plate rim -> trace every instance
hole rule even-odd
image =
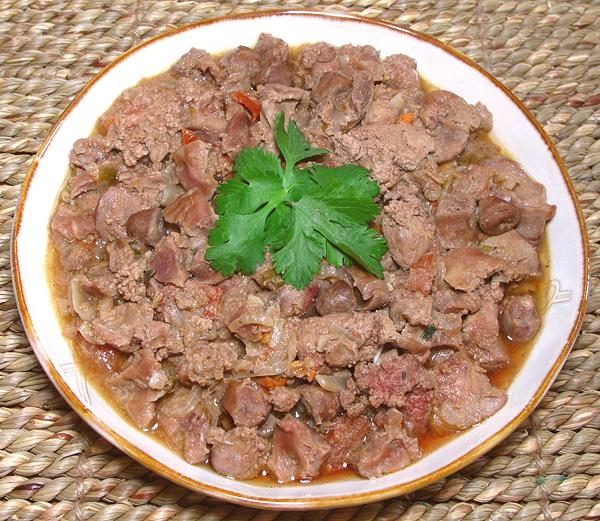
[[[90,79],[63,111],[52,127],[35,155],[23,182],[16,209],[10,242],[11,269],[17,306],[27,337],[38,360],[54,385],[70,406],[85,422],[126,454],[158,474],[180,485],[198,492],[241,505],[268,509],[297,510],[312,508],[320,509],[352,506],[386,499],[414,491],[459,470],[499,443],[517,428],[531,413],[541,400],[562,367],[577,337],[584,319],[588,299],[590,254],[584,216],[573,184],[555,146],[540,124],[520,100],[499,80],[461,52],[434,37],[388,21],[373,19],[354,14],[307,9],[274,9],[270,10],[217,17],[186,24],[148,39],[121,54]],[[461,456],[434,471],[413,480],[373,491],[338,496],[334,495],[312,498],[281,498],[242,494],[187,477],[161,463],[145,452],[141,450],[110,428],[77,398],[55,368],[51,360],[46,356],[31,319],[24,296],[22,280],[18,259],[18,239],[27,194],[41,158],[44,154],[66,118],[93,85],[111,69],[135,53],[159,40],[187,31],[233,19],[268,18],[281,15],[307,17],[317,17],[340,21],[353,21],[385,28],[411,36],[435,46],[450,54],[483,75],[505,94],[526,117],[548,148],[561,173],[577,216],[583,256],[583,269],[582,292],[577,314],[568,336],[555,362],[541,382],[532,398],[519,414],[495,433]]]

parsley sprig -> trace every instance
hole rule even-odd
[[[307,286],[315,273],[319,272],[321,259],[326,258],[329,263],[336,266],[349,265],[354,261],[376,276],[382,278],[383,270],[380,261],[387,248],[385,240],[368,226],[381,211],[374,199],[380,191],[377,183],[369,178],[369,171],[361,166],[349,164],[333,168],[316,163],[300,168],[297,164],[307,159],[326,154],[327,150],[312,147],[292,119],[285,130],[283,113],[275,119],[275,140],[285,162],[285,167],[277,156],[260,147],[242,149],[234,161],[234,177],[218,187],[215,203],[218,220],[210,232],[205,257],[214,269],[228,277],[237,271],[251,275],[263,261],[266,248],[271,252],[275,270],[290,284],[299,289]]]

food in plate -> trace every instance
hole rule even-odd
[[[373,47],[315,43],[290,52],[284,41],[263,33],[254,48],[239,47],[218,57],[193,48],[169,70],[124,92],[98,122],[96,134],[75,142],[70,156],[71,172],[51,222],[51,274],[64,324],[82,371],[133,424],[159,437],[192,464],[210,464],[217,472],[244,480],[267,474],[280,482],[310,480],[348,468],[369,479],[393,472],[419,459],[425,438],[458,432],[486,419],[506,403],[506,394],[493,378],[512,364],[511,353],[534,338],[541,324],[544,228],[556,209],[547,203],[545,189],[488,139],[493,117],[482,104],[471,105],[454,93],[430,88],[419,78],[413,59],[399,54],[381,59]]]

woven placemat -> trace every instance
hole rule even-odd
[[[582,333],[557,381],[533,415],[504,443],[459,473],[409,496],[361,507],[309,513],[311,519],[332,521],[417,520],[600,519],[600,289],[598,283],[600,265],[600,1],[409,0],[313,0],[293,2],[266,0],[181,2],[105,0],[44,1],[0,0],[0,499],[0,520],[196,520],[298,520],[307,514],[259,511],[218,502],[181,488],[151,474],[91,431],[65,404],[43,373],[23,333],[12,291],[9,264],[9,237],[17,196],[31,159],[57,116],[85,83],[107,63],[141,40],[179,25],[210,17],[277,7],[311,7],[349,12],[392,21],[431,34],[463,51],[505,82],[531,108],[555,142],[566,163],[583,205],[591,241],[592,263],[591,295]]]

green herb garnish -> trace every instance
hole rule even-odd
[[[422,338],[425,340],[431,340],[433,336],[437,329],[435,325],[428,325],[424,330],[422,334]]]
[[[312,148],[293,120],[289,122],[287,132],[284,126],[284,118],[281,112],[275,120],[275,141],[285,161],[285,168],[277,156],[260,147],[242,149],[234,161],[234,177],[218,187],[215,203],[218,220],[210,232],[205,257],[214,269],[228,277],[236,271],[251,275],[263,261],[266,247],[270,251],[275,269],[286,282],[299,289],[307,286],[315,273],[319,272],[322,258],[335,266],[350,265],[354,261],[379,278],[384,276],[380,261],[387,248],[385,240],[368,226],[379,213],[380,208],[373,199],[380,193],[377,183],[369,178],[369,171],[361,166],[348,164],[333,169],[316,163],[300,169],[297,163],[309,158],[326,154],[328,150]]]

